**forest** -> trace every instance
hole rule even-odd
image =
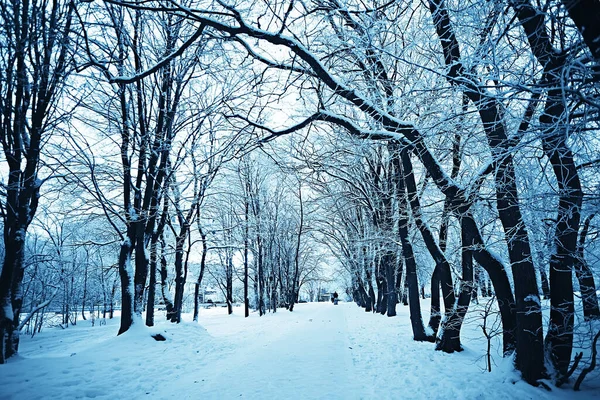
[[[600,0],[4,0],[0,4],[0,209],[3,239],[0,243],[0,365],[19,354],[20,337],[58,326],[64,329],[88,320],[99,325],[119,315],[117,335],[128,335],[134,326],[154,326],[161,318],[178,325],[188,313],[195,322],[206,305],[222,305],[224,314],[241,305],[244,317],[286,312],[338,290],[340,296],[375,316],[400,317],[399,308],[407,306],[413,341],[428,343],[431,352],[458,353],[469,343],[460,335],[469,309],[484,305],[483,332],[489,343],[495,338],[523,381],[534,386],[576,388],[596,367],[600,314],[597,284],[600,275],[600,144]]]

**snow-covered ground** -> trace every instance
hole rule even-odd
[[[152,329],[141,327],[117,338],[118,320],[109,321],[107,325],[91,327],[89,321],[80,321],[75,327],[48,329],[33,338],[23,337],[19,356],[0,366],[0,399],[69,399],[84,398],[119,399],[228,399],[239,398],[264,399],[600,399],[600,372],[595,371],[588,376],[580,392],[574,392],[570,384],[548,391],[525,384],[512,369],[511,361],[495,355],[491,374],[485,370],[485,342],[478,323],[474,319],[464,328],[463,341],[465,351],[454,354],[435,352],[432,344],[413,342],[407,306],[398,305],[399,316],[392,318],[366,313],[352,303],[309,303],[297,305],[293,313],[283,310],[261,317],[254,313],[245,320],[242,308],[235,308],[235,314],[227,317],[225,308],[202,310],[199,324],[190,321],[177,325],[161,321]],[[161,332],[168,340],[157,343],[149,334]]]

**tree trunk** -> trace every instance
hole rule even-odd
[[[404,265],[403,260],[401,254],[397,253],[396,257],[398,265],[398,268],[396,272],[395,282],[396,292],[396,303],[398,304],[403,297],[404,293],[403,281],[402,280],[404,272]]]
[[[384,277],[382,275],[381,268],[381,264],[377,268],[377,275],[375,280],[377,291],[376,304],[375,309],[377,313],[381,314],[385,314],[386,308],[384,302],[384,294],[386,285]],[[381,261],[377,262],[380,263]]]
[[[206,235],[199,225],[198,225],[200,236],[201,234],[202,248],[202,253],[201,258],[199,275],[195,285],[194,308],[193,321],[198,321],[199,307],[199,293],[205,270],[206,263],[206,259],[208,251],[206,237]]]
[[[396,169],[404,174],[404,180],[413,217],[429,252],[436,263],[436,266],[432,275],[432,303],[431,301],[432,312],[429,325],[436,333],[441,319],[439,296],[439,285],[441,284],[444,301],[445,313],[453,309],[455,301],[455,295],[450,266],[443,252],[442,248],[437,245],[433,235],[425,222],[423,221],[419,197],[418,198],[416,182],[414,176],[414,170],[408,151],[402,151],[395,158]],[[447,229],[440,233],[445,246]],[[436,298],[434,302],[434,295]]]
[[[299,227],[298,229],[296,246],[294,260],[294,274],[293,274],[291,291],[290,300],[290,305],[289,312],[293,311],[293,309],[297,296],[297,291],[299,291],[298,284],[299,286],[299,274],[300,252],[301,239],[302,233],[304,226],[304,208],[302,194],[302,190],[301,183],[299,183],[298,194],[299,198],[300,214]]]
[[[474,80],[456,79],[465,77],[465,68],[461,65],[459,44],[454,34],[444,0],[430,0],[430,7],[438,35],[444,51],[446,65],[450,67],[448,80],[452,85],[461,84],[465,93],[477,108],[496,166],[495,180],[496,186],[497,208],[506,236],[514,281],[516,304],[516,323],[517,347],[516,364],[526,381],[534,383],[544,376],[544,360],[541,307],[535,271],[532,261],[527,231],[520,212],[513,160],[510,152],[512,144],[508,138],[500,111],[500,106],[495,97],[489,94]]]
[[[383,258],[385,267],[386,275],[385,279],[387,286],[387,294],[386,298],[387,302],[387,316],[392,317],[397,315],[396,311],[397,297],[396,287],[395,283],[396,265],[397,262],[396,257],[396,252],[388,250]]]
[[[244,315],[246,318],[250,316],[249,293],[249,264],[248,260],[249,244],[249,203],[247,198],[245,198],[245,209],[244,213],[245,217],[244,238],[244,278],[243,282],[244,286]]]
[[[231,255],[227,255],[227,260],[226,285],[226,299],[228,315],[232,315],[233,311],[233,260]]]
[[[263,253],[263,249],[262,240],[259,233],[257,234],[258,256],[258,301],[259,315],[262,316],[266,314],[264,296],[264,285],[265,281],[264,276]]]
[[[540,117],[540,121],[546,128],[542,140],[543,148],[551,163],[556,177],[559,190],[558,222],[555,231],[555,250],[551,256],[550,265],[550,277],[551,308],[549,326],[546,343],[553,364],[558,374],[557,378],[559,382],[567,375],[570,362],[573,343],[574,303],[572,280],[572,272],[577,256],[577,234],[580,222],[580,214],[582,199],[582,191],[579,178],[571,152],[566,143],[566,133],[559,120],[564,117],[564,105],[562,101],[563,91],[560,82],[559,71],[553,69],[549,79],[550,83],[554,89],[548,91],[548,96],[544,114]]]
[[[176,238],[175,261],[174,265],[175,267],[175,294],[173,308],[170,318],[171,322],[176,323],[181,323],[181,315],[183,304],[183,294],[185,282],[183,263],[184,252],[183,247],[186,237],[186,230],[183,235],[181,235]]]
[[[161,285],[161,293],[166,310],[166,319],[170,321],[174,313],[173,311],[174,309],[173,301],[171,299],[170,293],[168,288],[167,277],[167,261],[165,257],[165,244],[164,239],[162,236],[160,240],[161,244],[161,254],[160,261],[161,269],[160,267]]]
[[[128,236],[121,245],[119,257],[119,273],[121,281],[121,292],[122,296],[121,305],[121,317],[119,335],[127,331],[132,326],[134,319],[134,299],[133,278],[132,280],[133,272],[131,266],[131,256],[133,249],[132,242]]]
[[[18,352],[19,342],[19,332],[17,328],[19,320],[22,303],[21,293],[19,289],[20,283],[22,281],[24,272],[23,265],[25,234],[11,237],[5,237],[5,256],[2,271],[0,277],[0,340],[1,338],[0,364],[6,363],[6,360]]]
[[[579,239],[577,257],[575,261],[575,270],[580,288],[583,306],[584,319],[587,321],[594,319],[600,319],[600,311],[593,273],[589,267],[584,255],[584,250],[585,242],[591,221],[595,214],[592,214],[587,217],[582,227]]]
[[[134,229],[136,233],[135,246],[135,263],[134,286],[134,313],[140,318],[141,318],[144,302],[144,295],[148,273],[149,267],[149,261],[145,240],[144,225],[141,221],[134,224]]]
[[[89,261],[86,257],[86,261],[84,273],[84,284],[82,300],[82,306],[81,310],[82,320],[86,320],[85,312],[85,308],[87,293],[87,285],[88,265],[88,261]]]
[[[480,280],[480,272],[478,267],[474,265],[473,272],[474,275],[473,280],[471,301],[475,303],[475,304],[479,304],[478,293],[479,284]]]
[[[546,348],[557,375],[557,382],[561,382],[567,377],[573,343],[574,305],[572,281],[572,272],[577,254],[577,233],[579,228],[582,199],[582,189],[572,153],[567,143],[568,124],[564,96],[563,70],[569,57],[563,52],[556,51],[553,47],[546,29],[545,14],[525,0],[512,0],[511,3],[524,30],[533,54],[544,68],[542,83],[548,88],[545,109],[539,119],[542,126],[541,138],[543,150],[552,165],[557,181],[559,197],[557,224],[555,229],[554,248],[550,261],[550,286],[551,306],[549,326],[546,338]],[[578,19],[578,28],[585,26],[584,20]],[[598,48],[593,46],[589,48],[594,52]],[[583,37],[590,39],[588,31]],[[578,11],[573,15],[581,16]]]
[[[461,239],[462,245],[461,249],[462,257],[462,279],[460,285],[460,290],[458,300],[455,308],[449,316],[442,322],[442,333],[438,338],[435,349],[450,353],[463,350],[460,341],[460,333],[463,321],[468,309],[472,295],[473,271],[473,262],[472,251],[473,239],[469,230],[461,223]]]
[[[409,292],[409,286],[407,276],[405,271],[403,290],[402,299],[402,303],[404,306],[408,306],[409,304],[408,294]]]
[[[419,287],[417,277],[417,269],[412,246],[409,239],[408,226],[409,226],[408,211],[408,202],[405,182],[408,172],[401,168],[397,172],[397,179],[396,183],[397,187],[398,203],[399,212],[398,221],[398,231],[402,248],[402,252],[406,269],[406,279],[408,286],[408,290],[410,317],[414,340],[419,341],[433,341],[434,339],[426,334],[421,313],[419,295]],[[401,152],[404,153],[407,151],[405,147]]]
[[[372,283],[372,276],[370,267],[368,262],[366,258],[366,248],[363,247],[364,266],[365,270],[365,275],[367,286],[367,305],[365,308],[365,312],[375,312],[375,294]]]
[[[440,280],[438,276],[438,269],[436,265],[432,274],[431,281],[431,296],[430,319],[428,325],[433,331],[436,336],[437,334],[441,319],[440,296]]]
[[[54,129],[54,122],[61,118],[61,112],[54,107],[72,69],[68,50],[74,45],[69,36],[73,31],[71,27],[72,17],[75,6],[73,1],[44,3],[36,2],[22,2],[4,3],[0,15],[0,35],[3,39],[0,48],[0,57],[3,61],[1,96],[0,140],[3,150],[3,163],[2,202],[0,206],[2,217],[4,259],[0,276],[0,364],[4,364],[8,358],[17,353],[19,345],[19,320],[23,302],[24,254],[27,231],[39,205],[41,180],[38,176],[40,156],[44,143],[51,140],[45,135]]]
[[[590,50],[595,61],[600,63],[600,42],[598,39],[600,36],[600,20],[599,5],[597,0],[562,0],[562,2],[569,15],[574,22],[583,37],[586,44]]]
[[[150,274],[147,303],[146,312],[146,325],[150,327],[150,326],[154,326],[154,314],[156,291],[156,278],[158,258],[158,244],[157,242],[158,238],[153,235],[150,247],[150,269],[149,274]]]

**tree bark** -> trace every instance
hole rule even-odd
[[[520,212],[513,160],[510,152],[513,145],[508,138],[500,112],[500,106],[494,96],[490,95],[472,79],[457,79],[467,77],[461,62],[459,44],[454,34],[444,0],[430,0],[430,7],[437,33],[442,45],[446,64],[450,69],[446,79],[453,85],[462,85],[465,94],[477,108],[496,166],[495,180],[498,213],[505,232],[514,280],[516,304],[516,363],[525,380],[533,384],[545,375],[541,306],[535,272],[531,257],[531,253],[527,231]]]
[[[575,271],[579,283],[583,306],[584,320],[600,319],[600,308],[599,308],[595,282],[593,274],[585,258],[584,249],[586,239],[591,221],[595,214],[590,214],[585,220],[580,233],[578,247],[577,257],[575,261]]]
[[[600,42],[598,39],[600,36],[600,2],[597,0],[562,0],[562,2],[569,15],[576,25],[586,44],[590,50],[595,61],[600,63]]]
[[[133,272],[131,266],[131,256],[133,251],[133,247],[130,239],[128,236],[121,245],[118,264],[121,283],[121,317],[119,335],[127,331],[132,326],[134,319],[134,305]]]
[[[245,199],[244,216],[245,214],[244,240],[244,278],[243,282],[244,286],[244,312],[245,318],[249,317],[250,313],[249,294],[249,262],[248,258],[249,246],[249,203],[247,197]],[[248,193],[248,187],[246,191]]]
[[[435,339],[427,335],[423,323],[420,306],[419,293],[419,288],[417,278],[417,269],[412,246],[410,242],[408,230],[409,223],[408,214],[408,203],[405,180],[409,172],[400,167],[398,170],[397,188],[399,213],[398,220],[398,231],[402,247],[402,251],[405,267],[406,265],[406,280],[408,284],[408,292],[410,317],[414,340],[419,341],[432,341]],[[400,153],[407,153],[406,147]],[[404,158],[405,154],[399,157]]]
[[[387,285],[387,294],[386,298],[387,302],[387,308],[386,312],[388,317],[392,317],[397,315],[396,311],[397,299],[397,295],[395,281],[397,259],[396,258],[396,251],[387,251],[384,255],[384,262],[386,274],[385,280]]]
[[[194,308],[193,321],[198,321],[199,309],[199,294],[203,277],[205,271],[206,261],[208,250],[207,244],[206,235],[198,223],[198,229],[201,237],[202,247],[202,252],[201,256],[200,269],[199,273],[198,278],[195,284]]]
[[[174,306],[170,294],[167,281],[167,261],[165,255],[165,245],[164,238],[162,237],[160,238],[161,250],[160,264],[161,288],[161,293],[166,310],[166,319],[170,321],[173,315]]]
[[[156,279],[158,256],[158,247],[157,238],[153,237],[150,246],[150,254],[149,275],[150,273],[149,281],[148,294],[146,310],[146,326],[154,326],[154,310],[155,306],[156,286]]]
[[[299,281],[300,248],[302,232],[304,227],[304,207],[303,203],[301,183],[299,183],[298,194],[299,198],[300,214],[299,226],[297,236],[296,246],[294,260],[294,272],[292,282],[289,304],[289,312],[293,311],[294,306],[297,296]]]
[[[0,277],[0,364],[18,352],[20,315],[23,303],[24,251],[28,228],[37,211],[42,183],[38,176],[41,150],[52,127],[51,118],[59,118],[54,113],[56,100],[71,70],[68,52],[73,46],[69,36],[74,32],[71,23],[75,5],[73,1],[45,3],[33,1],[5,4],[0,15],[0,33],[3,42],[0,48],[0,57],[3,61],[2,82],[0,86],[1,103],[0,116],[0,139],[2,143],[4,159],[3,171],[8,174],[2,186],[4,200],[0,207],[2,216],[4,257]]]
[[[561,381],[567,376],[573,344],[574,304],[572,281],[572,272],[577,254],[577,233],[579,228],[582,199],[583,194],[578,173],[574,162],[573,155],[567,143],[567,125],[563,95],[562,71],[566,62],[566,55],[558,52],[553,48],[546,30],[545,17],[543,13],[525,0],[511,0],[511,4],[525,32],[533,54],[544,68],[542,82],[547,89],[547,96],[544,111],[539,119],[542,126],[541,140],[543,149],[551,164],[556,177],[559,195],[558,213],[554,241],[554,249],[550,261],[550,288],[551,306],[549,326],[546,338],[546,350],[557,374],[557,382]]]
[[[449,353],[463,350],[460,341],[460,333],[463,321],[469,306],[472,294],[473,272],[473,261],[472,250],[473,240],[470,230],[464,227],[461,221],[461,233],[462,275],[462,279],[460,285],[460,290],[458,300],[455,308],[442,323],[441,333],[438,337],[436,344],[436,349]]]
[[[437,293],[432,293],[432,313],[430,325],[436,333],[441,318],[434,316],[435,308],[440,315],[439,292],[439,285],[441,285],[444,301],[445,312],[447,313],[454,308],[455,296],[451,273],[451,268],[443,252],[435,241],[434,237],[426,223],[423,221],[420,203],[418,196],[416,182],[414,176],[414,172],[408,151],[400,151],[400,153],[396,158],[396,167],[398,171],[402,171],[405,184],[414,220],[429,251],[436,264],[432,278],[432,283],[435,279],[438,283],[436,285]],[[437,304],[434,304],[433,297],[437,295]]]

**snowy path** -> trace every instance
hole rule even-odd
[[[228,316],[224,309],[201,310],[200,324],[189,322],[175,325],[162,321],[150,331],[160,332],[168,338],[164,343],[151,340],[148,328],[141,327],[116,338],[118,320],[109,321],[109,326],[90,327],[88,320],[65,330],[49,329],[32,339],[23,336],[21,356],[0,367],[0,400],[97,398],[102,399],[318,399],[551,399],[600,399],[600,373],[591,374],[579,393],[566,386],[549,392],[534,388],[520,381],[509,360],[495,355],[493,373],[484,372],[484,342],[476,322],[466,324],[464,331],[465,352],[450,355],[434,351],[431,343],[416,343],[412,339],[407,307],[399,306],[397,318],[389,318],[364,312],[353,304],[299,304],[292,314],[284,310],[261,317],[254,313],[248,318],[243,318],[241,308],[237,308],[234,315]]]
[[[303,398],[338,398],[341,392],[356,396],[359,387],[355,384],[352,360],[345,336],[347,329],[344,312],[338,307],[317,307],[313,310],[297,309],[296,320],[285,324],[268,324],[272,327],[257,337],[252,334],[236,336],[237,350],[232,354],[219,360],[208,372],[199,393],[210,398],[275,398],[282,393],[302,393]]]

